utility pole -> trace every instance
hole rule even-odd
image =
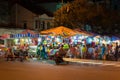
[[[18,7],[16,2],[16,27],[17,29],[18,21],[17,23],[18,18],[18,14],[17,16],[18,12],[17,14],[18,11],[17,8]]]

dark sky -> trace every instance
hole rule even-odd
[[[34,3],[38,2],[42,3],[40,2],[45,2],[43,3],[48,2],[62,2],[62,0],[10,0],[11,1],[29,1]],[[74,1],[72,0],[63,0],[65,2],[70,1]]]
[[[32,1],[43,2],[61,2],[62,0],[30,0]],[[72,0],[63,0],[63,1],[67,2],[68,1],[74,1]]]
[[[28,8],[29,7],[30,10],[32,10],[33,12],[35,12],[35,13],[40,13],[41,11],[40,10],[46,11],[45,10],[53,13],[56,10],[56,5],[57,5],[57,3],[59,3],[60,2],[61,3],[63,1],[63,2],[68,2],[69,1],[69,2],[74,0],[12,0],[13,2],[16,2],[16,1],[23,6],[24,5],[24,7]],[[49,5],[48,3],[50,3]],[[53,5],[52,3],[54,3]],[[44,4],[44,3],[46,3]],[[46,7],[47,6],[47,7]],[[44,9],[44,10],[43,9]],[[33,10],[34,10],[34,11]],[[40,12],[39,12],[40,11]]]
[[[62,0],[30,0],[33,1],[44,2],[61,2]],[[74,1],[72,0],[63,0],[63,1],[67,2],[68,1]]]

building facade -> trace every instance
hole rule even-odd
[[[10,20],[9,21],[10,14],[9,13],[10,9],[9,11],[9,5],[8,1],[2,0],[0,2],[0,27],[7,26],[8,25]]]
[[[12,15],[11,13],[11,23],[16,25],[17,28],[29,29],[40,30],[47,29],[51,27],[52,25],[53,27],[53,17],[46,16],[48,15],[46,14],[37,14],[22,6],[18,4],[16,4],[12,7],[11,11]]]
[[[40,15],[36,17],[35,16],[34,22],[35,20],[34,24],[34,28],[37,30],[41,30],[39,31],[43,30],[50,29],[48,28],[54,27],[54,18],[53,17],[49,17],[47,14],[43,14],[41,15]]]

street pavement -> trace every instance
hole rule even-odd
[[[31,60],[22,62],[18,61],[6,61],[3,59],[0,60],[0,80],[120,80],[120,67],[113,66],[115,65],[119,65],[119,62],[107,61],[89,60],[80,59],[76,59],[64,58],[66,60],[71,62],[69,64],[55,65],[55,62],[51,60]],[[111,65],[103,65],[105,64],[113,64]]]
[[[64,58],[65,61],[69,61],[70,62],[82,64],[95,65],[105,66],[109,66],[120,67],[120,61],[113,61],[99,60],[95,60],[87,59],[83,59],[69,58]]]

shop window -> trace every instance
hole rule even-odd
[[[39,21],[39,30],[41,26],[41,21]]]
[[[49,30],[50,26],[50,22],[47,22],[47,27]]]
[[[38,23],[37,19],[35,22],[35,28],[36,30],[38,26],[37,22]]]
[[[27,29],[27,22],[24,22],[24,29]]]
[[[117,10],[118,8],[118,6],[116,5],[114,5],[114,10]]]
[[[44,31],[45,27],[45,22],[43,20],[42,24],[42,28]]]

